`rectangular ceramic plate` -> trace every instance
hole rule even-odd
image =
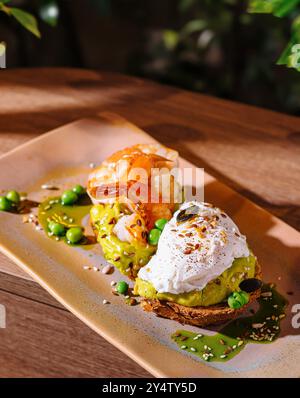
[[[247,235],[249,243],[261,263],[265,281],[275,282],[280,292],[294,291],[294,296],[288,296],[290,302],[287,311],[287,316],[282,323],[281,337],[272,344],[248,344],[240,354],[227,363],[206,363],[185,352],[180,352],[169,336],[182,326],[173,321],[158,318],[141,310],[140,306],[130,307],[124,303],[124,299],[112,295],[110,281],[120,279],[117,270],[111,277],[98,272],[83,271],[83,265],[106,264],[99,249],[91,252],[80,249],[75,249],[49,239],[42,231],[36,231],[31,224],[22,224],[22,216],[0,212],[0,228],[1,250],[27,272],[52,295],[80,319],[154,375],[173,377],[300,377],[300,346],[299,329],[294,329],[291,324],[293,304],[300,303],[300,271],[299,262],[300,234],[290,227],[208,175],[205,175],[205,199],[224,209],[235,221],[243,233]],[[39,188],[42,183],[52,183],[62,188],[76,182],[86,183],[90,162],[99,163],[116,150],[135,144],[153,142],[150,136],[116,115],[106,114],[93,119],[81,120],[48,133],[14,150],[0,159],[0,189],[4,190],[14,188],[28,193],[30,199],[41,200],[47,194]],[[192,166],[182,158],[180,166]],[[102,305],[103,299],[109,299],[111,305]],[[186,326],[189,331],[196,328]]]

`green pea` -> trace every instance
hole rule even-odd
[[[155,227],[161,231],[163,230],[165,226],[168,221],[167,219],[163,218],[162,219],[158,219],[155,223]]]
[[[148,236],[148,242],[152,245],[157,245],[161,234],[161,232],[160,230],[155,228],[151,230]]]
[[[74,244],[79,242],[83,237],[83,232],[81,227],[73,227],[69,229],[66,234],[67,239],[69,242]]]
[[[128,290],[128,285],[125,281],[121,281],[117,283],[116,289],[118,293],[122,294],[126,294]]]
[[[228,298],[228,303],[229,307],[233,309],[237,309],[241,308],[244,304],[244,300],[239,293],[240,292],[233,292]]]
[[[61,224],[51,221],[48,225],[49,230],[53,233],[53,235],[57,236],[61,236],[65,235],[65,227]]]
[[[9,191],[6,196],[7,199],[16,204],[18,204],[20,201],[20,195],[17,191],[13,190],[11,191]]]
[[[73,205],[78,199],[78,195],[74,192],[72,190],[68,190],[64,192],[61,197],[61,201],[63,205]]]
[[[74,186],[72,190],[75,193],[79,196],[84,194],[86,191],[84,187],[78,184],[79,185]]]
[[[240,296],[243,300],[244,301],[244,305],[248,303],[249,301],[249,294],[247,292],[243,291],[239,291]]]
[[[12,208],[12,202],[10,200],[3,196],[0,196],[0,210],[3,211],[10,211]]]

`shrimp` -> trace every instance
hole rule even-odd
[[[152,169],[164,169],[169,171],[178,166],[178,152],[158,144],[139,144],[114,153],[109,157],[89,176],[88,185],[88,192],[91,198],[94,203],[114,203],[116,200],[125,202],[131,210],[144,220],[145,226],[149,231],[152,227],[157,219],[162,218],[170,219],[175,208],[174,198],[171,194],[170,200],[164,201],[164,193],[159,193],[157,203],[152,203],[151,189],[159,189],[159,185],[156,180],[154,188],[151,185]],[[117,231],[122,236],[128,236],[127,226],[123,223],[121,229]],[[172,182],[168,187],[169,190],[173,187]],[[131,196],[127,195],[131,190]]]

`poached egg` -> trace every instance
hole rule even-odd
[[[158,243],[157,251],[146,266],[141,269],[138,274],[139,278],[149,282],[153,285],[158,293],[168,293],[179,294],[202,289],[211,281],[218,277],[226,270],[231,267],[234,259],[249,256],[250,254],[245,237],[240,232],[238,228],[231,218],[221,210],[207,203],[193,201],[184,203],[165,226]]]

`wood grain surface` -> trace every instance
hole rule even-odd
[[[95,71],[56,68],[48,69],[6,70],[0,72],[0,155],[45,132],[61,125],[106,110],[116,112],[133,122],[160,141],[178,150],[181,155],[219,179],[296,228],[300,231],[300,119],[260,109],[180,90],[131,77]],[[0,355],[2,359],[0,367],[0,377],[12,376],[39,377],[65,376],[94,377],[132,377],[149,376],[148,373],[87,327],[66,310],[4,256],[0,254],[0,303],[5,305],[7,310],[7,329],[0,329]]]

